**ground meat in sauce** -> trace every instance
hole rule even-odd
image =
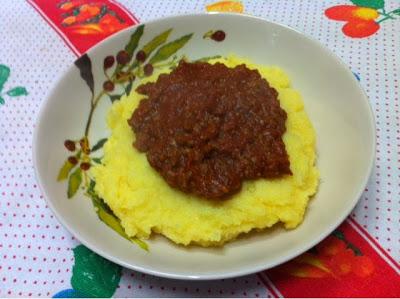
[[[239,191],[244,180],[252,180],[260,178],[275,178],[291,174],[289,159],[282,138],[285,131],[286,112],[281,108],[277,99],[277,91],[269,86],[268,82],[255,70],[248,69],[244,64],[230,69],[223,64],[191,63],[181,61],[176,69],[169,74],[160,75],[157,81],[139,86],[136,92],[149,96],[142,100],[128,122],[137,137],[133,145],[140,151],[146,153],[149,163],[166,181],[171,186],[185,192],[212,199],[224,198]]]

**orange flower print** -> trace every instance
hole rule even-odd
[[[346,22],[342,28],[343,33],[347,36],[353,38],[364,38],[373,35],[380,29],[380,25],[383,21],[395,19],[400,16],[400,8],[387,12],[385,10],[384,5],[384,1],[376,0],[352,0],[354,5],[339,5],[331,7],[325,10],[326,17],[332,20]]]
[[[72,1],[67,1],[60,3],[59,8],[65,11],[67,11],[73,9],[80,6],[81,5],[85,3],[85,1],[83,0],[76,0]]]
[[[239,1],[220,1],[207,5],[205,9],[209,12],[230,12],[243,13],[244,9],[244,8],[243,4]]]
[[[94,17],[99,14],[101,10],[99,6],[93,5],[85,4],[79,7],[79,12],[80,13],[75,16],[69,16],[63,19],[62,24],[62,25],[67,26],[75,24],[86,20],[90,18]]]
[[[115,16],[108,14],[107,14],[101,18],[99,22],[99,24],[103,31],[113,33],[111,32],[116,32],[126,27],[127,27],[127,25],[123,23],[121,23],[119,19]]]
[[[128,26],[115,11],[111,10],[105,2],[85,0],[68,0],[60,3],[59,8],[65,12],[63,15],[62,25],[69,28],[67,29],[72,33],[83,35],[99,35],[107,36]]]

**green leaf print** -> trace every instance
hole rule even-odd
[[[115,216],[108,206],[100,199],[95,200],[97,199],[92,198],[93,204],[96,208],[97,216],[98,214],[99,219],[116,232],[121,236],[126,239],[137,244],[138,246],[146,251],[150,251],[149,250],[148,244],[143,241],[135,237],[131,238],[126,234],[124,229],[121,224],[119,219]]]
[[[98,208],[97,212],[98,216],[100,219],[102,221],[108,226],[115,231],[124,238],[129,239],[120,223],[119,219],[117,219],[114,215],[110,213],[100,205],[97,205],[95,202],[94,205]]]
[[[81,78],[85,81],[89,88],[90,88],[92,95],[94,94],[94,80],[92,70],[91,60],[87,54],[84,54],[79,58],[75,61],[75,65],[79,68]]]
[[[119,100],[122,96],[122,94],[118,94],[114,95],[109,95],[109,97],[112,103],[115,101]]]
[[[125,90],[125,94],[128,95],[129,95],[132,89],[133,84],[133,80],[129,80],[129,83],[126,85]]]
[[[101,162],[101,158],[92,158],[92,161],[98,164],[99,164],[103,163]]]
[[[57,179],[57,181],[61,181],[67,179],[70,172],[73,168],[75,166],[71,163],[70,163],[68,159],[64,162],[64,163],[59,172]]]
[[[108,138],[104,138],[102,139],[101,139],[95,144],[91,150],[91,152],[94,152],[102,148],[105,143],[106,143],[107,139]]]
[[[96,254],[81,244],[73,249],[75,261],[73,268],[73,274],[71,280],[71,284],[74,290],[88,295],[92,297],[111,297],[115,292],[121,277],[121,267]]]
[[[144,25],[139,25],[141,26],[138,26],[134,33],[131,35],[130,40],[126,46],[125,49],[128,53],[131,58],[138,45],[140,39],[143,34],[144,29]]]
[[[209,56],[200,58],[194,61],[195,62],[208,62],[210,60],[214,59],[218,59],[222,57],[221,55],[215,55],[213,56]]]
[[[398,15],[400,15],[400,8],[393,10],[392,13]]]
[[[8,93],[6,94],[12,97],[15,97],[23,95],[27,95],[28,93],[25,87],[18,86],[18,87],[13,88],[9,90],[5,93]]]
[[[384,8],[385,3],[384,0],[351,0],[352,3],[358,6],[371,8],[375,9],[379,9]]]
[[[87,195],[91,197],[94,206],[99,219],[116,232],[121,236],[126,239],[137,244],[138,246],[146,251],[150,251],[148,245],[143,241],[135,237],[131,238],[125,233],[125,229],[122,226],[119,219],[113,212],[110,208],[95,192],[95,181],[91,180],[87,191]]]
[[[115,231],[124,238],[129,240],[129,238],[126,234],[123,227],[120,223],[120,221],[114,214],[107,204],[96,194],[94,190],[95,186],[95,181],[91,180],[87,193],[91,198],[97,214],[100,220],[104,222],[108,226]]]
[[[20,86],[9,89],[6,93],[1,93],[3,91],[5,83],[6,83],[10,75],[10,69],[7,65],[0,64],[0,101],[0,105],[4,105],[5,101],[4,96],[7,95],[10,97],[17,97],[23,95],[27,95],[28,93],[25,87]]]
[[[70,176],[69,178],[67,194],[68,198],[72,198],[75,195],[79,188],[82,182],[82,176],[81,169],[78,167]]]
[[[147,243],[137,238],[131,238],[130,240],[136,243],[139,247],[148,252],[149,251],[149,247]]]
[[[146,53],[147,57],[148,56],[159,46],[165,42],[168,38],[172,30],[172,28],[165,31],[154,38],[144,46],[142,50]]]
[[[0,64],[0,93],[3,89],[4,85],[9,77],[10,73],[10,68],[5,65]]]
[[[345,242],[347,247],[348,248],[352,250],[353,250],[354,254],[358,256],[359,256],[363,255],[360,249],[358,248],[347,240],[344,234],[339,230],[335,230],[332,234],[332,235]]]
[[[150,63],[154,63],[162,61],[167,59],[175,53],[180,49],[189,41],[193,34],[188,34],[165,45],[159,48],[158,50],[150,60]]]

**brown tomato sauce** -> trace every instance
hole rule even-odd
[[[277,99],[277,93],[257,71],[248,69],[244,64],[230,69],[223,64],[191,63],[181,61],[176,69],[169,74],[160,75],[156,82],[142,85],[137,88],[138,92],[148,96],[139,105],[128,122],[137,137],[133,145],[140,151],[146,153],[149,163],[165,180],[169,185],[182,191],[213,199],[221,199],[238,192],[244,180],[252,180],[260,178],[275,178],[291,174],[289,159],[282,138],[285,131],[286,112],[281,108]]]

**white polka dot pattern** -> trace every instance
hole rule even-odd
[[[145,297],[151,294],[166,297],[254,297],[268,297],[269,293],[265,288],[261,281],[259,281],[256,275],[233,279],[199,282],[192,282],[171,280],[159,278],[127,270],[125,270],[121,279],[120,286],[116,291],[115,296]]]
[[[35,181],[32,161],[31,144],[36,115],[41,102],[58,76],[73,62],[75,56],[51,27],[24,1],[3,0],[0,15],[0,63],[10,67],[11,75],[5,86],[25,86],[30,95],[17,98],[7,98],[5,104],[0,107],[0,296],[51,296],[64,289],[70,288],[70,280],[73,262],[72,248],[79,244],[58,222],[48,208]],[[368,95],[375,113],[377,128],[377,157],[376,166],[365,191],[352,215],[396,260],[400,261],[400,134],[399,91],[400,61],[400,19],[381,23],[381,29],[372,37],[361,39],[352,39],[340,33],[343,23],[329,20],[324,16],[324,10],[336,4],[349,4],[349,1],[274,0],[264,1],[243,1],[247,13],[291,26],[317,39],[340,56],[361,79],[361,83]],[[271,296],[257,275],[214,282],[181,282],[153,277],[124,269],[120,284],[114,296],[152,297],[156,296],[181,297],[264,297]],[[213,1],[165,0],[161,1],[125,0],[121,2],[143,22],[164,16],[205,11],[205,5]],[[387,10],[399,6],[397,1],[386,1]]]

